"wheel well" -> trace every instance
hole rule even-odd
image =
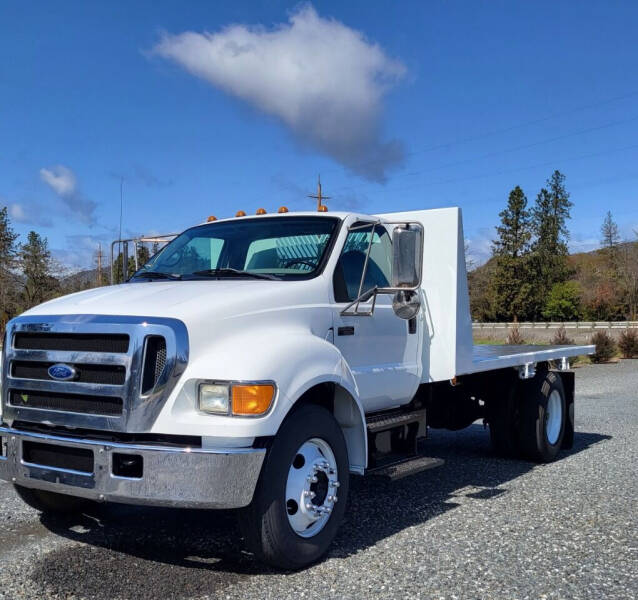
[[[362,475],[367,463],[367,440],[365,424],[362,414],[356,401],[348,391],[337,383],[326,382],[315,385],[302,394],[292,407],[291,412],[296,408],[304,405],[311,404],[322,406],[331,412],[341,427],[347,447],[350,471]]]

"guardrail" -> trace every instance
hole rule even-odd
[[[565,329],[582,330],[589,330],[606,329],[613,330],[622,329],[620,330],[638,328],[638,321],[589,322],[581,321],[577,322],[499,322],[491,323],[473,322],[472,326],[474,330],[485,330],[496,329],[507,330],[517,325],[519,329],[545,330],[550,329],[558,329],[563,325]]]

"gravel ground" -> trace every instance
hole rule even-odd
[[[433,431],[426,445],[428,454],[446,459],[446,465],[393,483],[354,478],[347,519],[327,559],[306,571],[284,575],[262,567],[242,550],[234,514],[107,505],[70,520],[43,518],[20,502],[9,484],[0,483],[0,598],[148,599],[251,598],[468,598],[523,599],[554,598],[630,599],[638,597],[638,433],[638,359],[613,365],[589,366],[577,370],[577,432],[574,448],[552,464],[542,466],[490,457],[487,432],[478,424],[458,433]]]

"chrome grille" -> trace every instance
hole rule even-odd
[[[149,336],[146,341],[144,356],[144,363],[142,379],[142,394],[144,395],[151,391],[157,384],[166,365],[166,342],[164,338],[160,336]]]
[[[20,317],[8,323],[3,365],[3,419],[10,423],[16,420],[69,427],[136,433],[149,431],[163,404],[186,367],[188,356],[188,337],[184,323],[175,319],[81,315],[45,317]],[[63,382],[49,375],[49,367],[59,363],[72,368],[73,376]]]
[[[13,344],[15,349],[36,350],[50,350],[119,353],[127,353],[129,345],[129,335],[80,334],[37,332],[20,332],[15,334]]]
[[[73,381],[85,383],[92,383],[116,385],[124,385],[126,377],[126,368],[122,365],[81,364],[78,363],[70,365],[76,370],[77,374]],[[11,376],[15,378],[26,379],[53,380],[49,373],[49,368],[55,364],[50,362],[32,361],[12,361],[11,368]]]
[[[9,406],[18,408],[37,409],[109,416],[121,416],[123,408],[123,398],[88,395],[72,394],[63,394],[50,392],[9,389]]]

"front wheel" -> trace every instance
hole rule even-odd
[[[527,382],[521,410],[520,429],[520,436],[521,448],[527,457],[537,462],[550,462],[555,459],[561,447],[564,435],[567,415],[565,395],[561,377],[552,371],[543,370],[537,373],[534,379]]]
[[[248,547],[261,560],[275,567],[285,569],[298,569],[310,565],[325,554],[334,538],[345,511],[349,485],[349,469],[346,444],[340,427],[330,412],[319,406],[309,405],[297,409],[287,418],[274,440],[266,459],[252,503],[242,511],[240,522]]]

